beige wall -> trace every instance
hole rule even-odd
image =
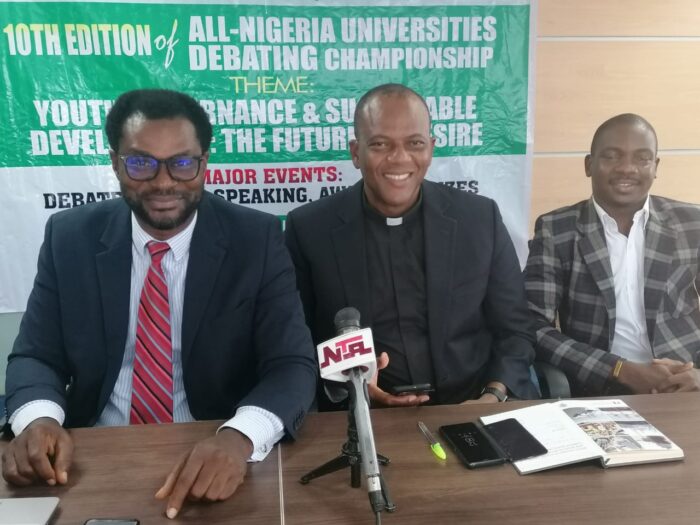
[[[536,58],[533,183],[530,232],[537,216],[547,211],[587,198],[590,194],[590,185],[583,172],[583,159],[596,126],[611,116],[625,112],[639,113],[651,122],[658,134],[661,161],[653,193],[700,204],[700,1],[689,0],[539,0]]]

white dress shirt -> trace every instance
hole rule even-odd
[[[610,258],[614,284],[616,313],[614,334],[610,351],[614,354],[634,362],[649,363],[653,357],[647,330],[644,300],[644,271],[645,229],[649,216],[649,201],[648,196],[644,206],[634,214],[632,226],[628,236],[620,233],[616,221],[610,216],[593,200],[594,206],[604,228],[606,242]]]
[[[112,393],[96,424],[100,426],[128,425],[131,405],[132,383],[138,309],[141,291],[151,260],[146,244],[154,239],[142,229],[132,213],[132,256],[129,323],[125,350],[120,371]],[[171,325],[173,372],[173,422],[186,422],[195,420],[189,410],[183,380],[183,368],[181,358],[181,333],[185,283],[191,239],[197,219],[196,215],[186,228],[166,241],[171,248],[162,259],[162,267],[167,281],[171,318]],[[250,439],[254,448],[251,461],[263,460],[284,433],[283,423],[278,416],[259,407],[245,406],[239,408],[234,416],[219,428],[229,427],[238,430]],[[52,417],[62,425],[66,415],[58,404],[47,400],[37,400],[24,405],[14,412],[9,421],[16,436],[21,433],[28,424],[39,417]]]

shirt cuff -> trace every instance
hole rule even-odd
[[[26,429],[27,426],[35,420],[44,417],[49,417],[54,419],[62,426],[65,419],[65,414],[62,408],[55,402],[48,400],[36,400],[24,404],[18,409],[14,411],[8,422],[11,426],[13,433],[17,436]]]
[[[274,446],[284,435],[284,426],[280,418],[271,412],[256,406],[243,406],[238,409],[234,417],[224,423],[217,431],[217,432],[224,428],[231,428],[237,430],[249,438],[253,445],[253,452],[249,460],[253,462],[262,461],[267,456]]]

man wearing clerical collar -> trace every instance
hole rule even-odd
[[[585,156],[585,171],[592,183],[592,198],[548,213],[538,218],[525,273],[529,305],[536,318],[538,358],[561,368],[569,378],[574,395],[668,392],[700,390],[700,373],[693,365],[700,356],[700,312],[698,301],[700,282],[700,206],[648,195],[657,174],[657,136],[651,124],[637,114],[621,114],[605,121],[594,134],[589,155]]]
[[[362,180],[352,187],[327,198],[303,206],[289,213],[286,229],[287,243],[297,270],[297,279],[307,319],[316,344],[335,335],[333,319],[338,310],[351,305],[360,311],[362,325],[372,327],[379,368],[378,381],[368,387],[373,406],[405,406],[425,403],[496,402],[510,397],[529,398],[537,396],[529,376],[534,341],[519,264],[509,235],[494,201],[424,180],[432,160],[434,144],[429,111],[424,99],[414,91],[400,84],[387,84],[371,89],[357,102],[354,120],[356,138],[349,147],[353,163],[361,172]],[[435,390],[431,395],[395,395],[389,392],[398,385],[431,383]],[[322,409],[330,405],[322,396],[318,402]]]

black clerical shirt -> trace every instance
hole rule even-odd
[[[386,218],[374,210],[363,197],[364,222],[367,246],[367,265],[369,281],[372,328],[377,355],[386,351],[390,360],[388,367],[379,373],[378,386],[388,392],[392,386],[419,383],[430,383],[434,385],[432,360],[429,346],[424,231],[422,207],[422,199],[401,218]]]

